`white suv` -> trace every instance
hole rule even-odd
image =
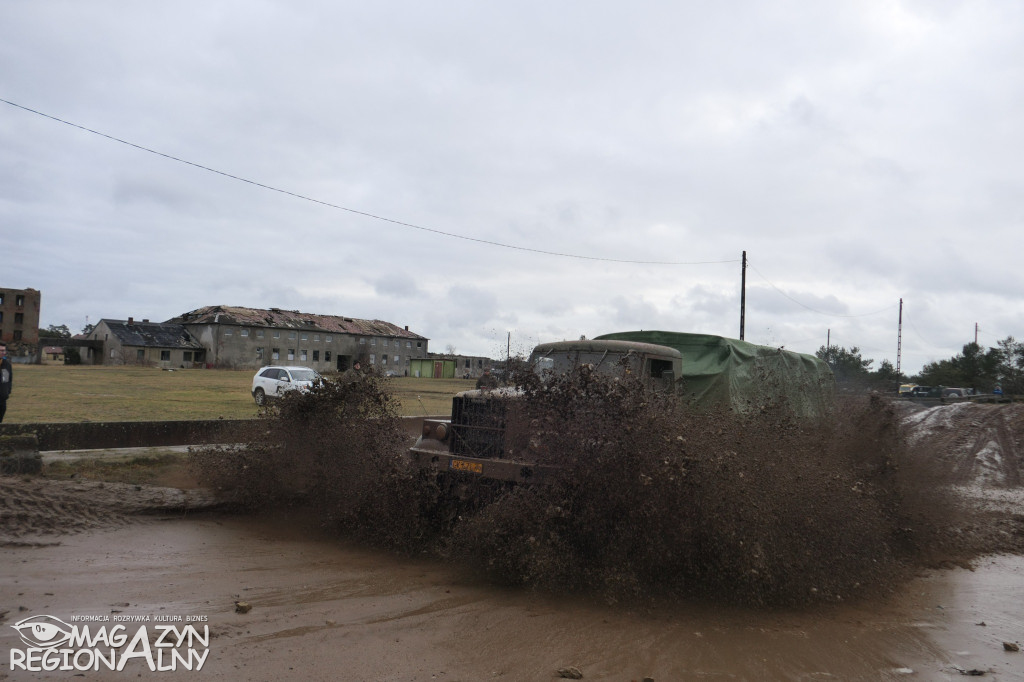
[[[253,397],[257,405],[264,405],[268,398],[278,397],[289,390],[308,390],[316,383],[321,380],[321,376],[314,370],[310,368],[297,366],[268,366],[260,369],[254,376],[251,391]]]

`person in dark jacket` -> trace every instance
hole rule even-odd
[[[7,349],[6,344],[0,341],[0,422],[2,422],[6,410],[7,400],[11,393],[12,389],[12,365],[6,356]]]
[[[490,368],[485,368],[483,374],[478,379],[476,383],[476,388],[487,390],[497,388],[499,384],[497,378],[491,374]]]

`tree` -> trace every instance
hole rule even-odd
[[[1005,339],[997,342],[1001,353],[1001,359],[998,369],[998,377],[1005,393],[1012,394],[1019,394],[1024,393],[1024,343],[1015,341],[1014,337],[1010,336]]]
[[[72,335],[67,325],[49,325],[46,330],[45,336],[50,337],[57,338],[70,339]]]
[[[873,387],[882,391],[896,391],[905,378],[903,374],[897,372],[893,364],[888,360],[883,359],[878,369],[870,373],[870,380]]]
[[[961,353],[948,360],[942,360],[926,364],[915,378],[918,383],[926,385],[974,388],[984,392],[989,392],[1000,378],[1000,370],[1003,365],[1004,351],[998,348],[990,348],[986,351],[977,343],[972,342],[964,345]]]
[[[874,360],[862,358],[858,347],[853,347],[848,350],[842,347],[831,345],[827,347],[823,346],[814,354],[820,359],[826,362],[833,371],[837,384],[864,384],[868,383],[870,367]]]
[[[89,323],[89,324],[84,325],[81,331],[81,334],[86,336],[90,334],[95,328],[94,324]]]
[[[451,356],[455,356],[457,353],[456,347],[452,344],[448,343],[445,348],[445,354]]]

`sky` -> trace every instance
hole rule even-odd
[[[1024,338],[1024,162],[1024,4],[981,0],[568,1],[477,2],[209,0],[163,3],[98,0],[5,0],[0,15],[0,286],[42,291],[41,326],[66,324],[73,332],[102,318],[164,320],[206,305],[273,307],[394,322],[430,339],[430,350],[499,357],[546,342],[642,328],[739,337],[744,251],[747,255],[744,339],[811,354],[828,342],[897,365],[907,374],[954,355],[975,338],[986,348],[1011,335]]]

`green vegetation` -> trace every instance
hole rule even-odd
[[[127,366],[123,367],[90,366],[16,365],[14,391],[9,401],[4,423],[111,421],[141,421],[255,418],[259,412],[249,392],[253,374],[253,370],[184,370],[166,371],[150,367]],[[401,415],[445,415],[450,413],[452,395],[474,387],[473,381],[457,379],[418,379],[401,377],[386,380],[399,404]]]
[[[951,358],[926,364],[918,375],[910,377],[897,373],[889,360],[882,360],[877,370],[870,370],[874,360],[862,358],[858,347],[848,349],[834,345],[820,347],[815,355],[829,364],[833,370],[838,386],[857,388],[871,388],[884,391],[893,390],[902,382],[909,381],[922,385],[969,387],[988,394],[999,383],[1006,394],[1024,394],[1024,345],[1011,336],[997,342],[997,347],[985,348],[974,342],[964,345],[961,353]]]

